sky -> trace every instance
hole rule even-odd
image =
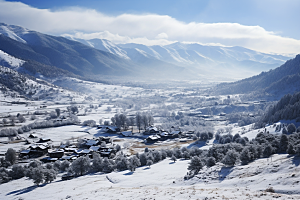
[[[0,0],[0,21],[8,24],[19,25],[32,30],[54,35],[60,35],[88,39],[97,38],[110,40],[116,43],[139,43],[147,45],[163,45],[175,42],[181,42],[207,44],[231,46],[240,46],[268,53],[295,54],[300,53],[300,28],[299,24],[300,14],[300,0],[189,0],[174,0],[170,1],[158,0],[147,1],[143,0],[58,0],[44,1],[38,0],[8,1]]]

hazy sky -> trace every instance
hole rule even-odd
[[[86,39],[95,38],[105,38],[117,43],[135,42],[149,45],[158,44],[168,44],[175,41],[185,42],[212,43],[233,46],[241,46],[266,52],[285,53],[300,53],[300,28],[299,24],[300,14],[300,1],[296,0],[174,0],[170,1],[156,0],[147,1],[143,0],[53,0],[46,1],[40,0],[6,1],[0,0],[0,22],[18,25],[41,32],[57,35],[65,34]]]

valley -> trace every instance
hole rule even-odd
[[[300,137],[300,87],[299,82],[300,54],[293,58],[281,55],[263,53],[241,47],[232,47],[175,42],[168,45],[117,44],[105,39],[84,40],[65,35],[61,37],[44,34],[18,26],[0,23],[0,199],[74,199],[166,199],[300,199],[299,187]]]

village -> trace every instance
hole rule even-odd
[[[71,140],[63,141],[58,145],[52,142],[51,138],[40,138],[35,132],[24,135],[16,137],[16,141],[22,142],[23,141],[27,147],[25,150],[24,148],[17,152],[18,156],[18,161],[15,163],[28,163],[32,160],[37,159],[43,162],[43,163],[54,162],[58,160],[62,161],[67,160],[71,162],[82,156],[92,157],[93,152],[99,153],[101,157],[106,158],[113,159],[122,148],[118,143],[114,142],[114,139],[119,138],[137,138],[146,145],[152,145],[156,142],[163,141],[171,141],[176,139],[177,142],[185,142],[188,140],[193,141],[194,131],[183,132],[175,128],[170,132],[158,128],[154,126],[149,126],[141,133],[129,131],[121,131],[121,129],[115,126],[105,125],[98,125],[94,128],[98,130],[97,137],[89,138],[80,138]],[[123,148],[127,148],[124,144]],[[126,155],[130,157],[130,154]]]

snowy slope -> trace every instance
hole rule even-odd
[[[220,165],[216,165],[211,169],[206,169],[201,170],[198,176],[190,180],[185,181],[183,178],[187,171],[188,161],[182,160],[175,162],[167,159],[149,167],[138,167],[135,172],[125,171],[106,174],[97,173],[79,177],[72,180],[64,181],[60,181],[61,173],[54,182],[36,187],[32,181],[25,178],[13,181],[0,185],[0,199],[29,199],[33,200],[42,198],[45,199],[94,199],[98,198],[105,199],[188,199],[273,199],[299,199],[299,158],[289,157],[285,155],[275,155],[270,159],[261,159],[249,164],[245,166],[239,166],[232,168],[227,168]],[[264,190],[272,186],[275,190],[275,193],[264,192]]]
[[[23,36],[27,34],[30,31],[27,29],[19,26],[9,25],[8,25],[4,23],[0,23],[0,34],[2,34],[10,38],[18,41],[23,43],[27,43],[26,40],[23,39]]]
[[[0,65],[11,68],[15,70],[16,70],[23,65],[25,61],[22,60],[14,57],[8,54],[1,50],[0,51]]]
[[[82,43],[94,48],[111,53],[125,59],[129,60],[131,59],[127,56],[127,52],[119,47],[115,44],[108,40],[104,39],[96,39],[86,40],[74,38],[70,38],[71,39]],[[66,37],[68,38],[70,37]]]

